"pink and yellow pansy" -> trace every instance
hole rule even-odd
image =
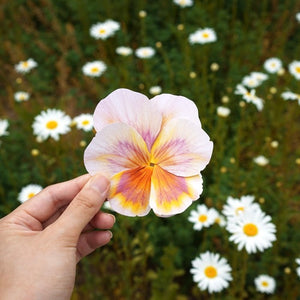
[[[208,163],[212,154],[213,144],[201,126],[196,105],[190,100],[184,97],[167,94],[161,94],[149,100],[145,95],[125,89],[118,89],[99,102],[94,113],[94,125],[97,133],[86,149],[84,155],[84,161],[87,171],[91,174],[102,173],[111,179],[111,186],[108,196],[112,209],[121,214],[129,216],[145,216],[152,208],[156,215],[167,217],[183,212],[194,200],[198,199],[202,191],[202,177],[200,173]]]

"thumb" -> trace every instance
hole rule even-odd
[[[82,189],[71,202],[64,212],[54,224],[53,223],[54,227],[66,237],[66,236],[70,238],[76,243],[82,231],[100,209],[106,197],[110,185],[108,179],[102,175],[95,175],[89,179],[89,180]]]

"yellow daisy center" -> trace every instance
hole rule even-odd
[[[207,215],[203,215],[203,214],[199,216],[198,219],[201,223],[204,223],[207,219]]]
[[[28,67],[28,62],[26,61],[24,62],[22,62],[22,66],[26,68]]]
[[[203,38],[208,38],[209,36],[209,34],[208,33],[204,33],[202,34]]]
[[[236,207],[235,214],[238,215],[240,213],[244,211],[244,207],[238,207],[237,209]]]
[[[92,73],[97,73],[99,70],[99,68],[97,67],[93,67],[91,70]]]
[[[83,122],[82,120],[82,125],[87,125],[91,122],[88,120],[84,120]]]
[[[300,67],[296,67],[295,69],[297,73],[300,73]]]
[[[35,196],[35,193],[32,192],[28,194],[28,199],[33,198],[31,197]]]
[[[256,236],[258,233],[258,229],[256,225],[252,223],[247,223],[249,224],[244,225],[243,230],[246,235],[252,237],[252,236]]]
[[[264,280],[261,284],[263,285],[261,286],[268,287],[269,285],[269,283],[265,281]]]
[[[205,268],[204,273],[207,276],[205,277],[211,278],[215,278],[217,276],[217,272],[216,268],[212,266],[209,266]]]
[[[99,32],[101,34],[103,34],[107,31],[104,29],[100,29]]]
[[[53,120],[52,120],[48,122],[47,121],[46,127],[51,130],[55,129],[58,125],[57,121]]]

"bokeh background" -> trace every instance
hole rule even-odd
[[[92,113],[100,100],[119,87],[125,87],[152,97],[149,89],[154,86],[161,86],[162,92],[185,96],[193,100],[198,107],[202,126],[214,142],[214,152],[210,163],[203,173],[204,193],[184,214],[165,219],[159,218],[152,213],[142,218],[131,218],[118,215],[112,242],[83,260],[79,265],[75,288],[72,299],[265,299],[300,299],[300,280],[297,275],[295,259],[300,256],[300,174],[300,101],[284,101],[281,94],[288,90],[300,95],[299,80],[288,71],[289,64],[300,59],[300,22],[295,18],[300,9],[300,1],[282,0],[241,1],[237,0],[195,1],[191,7],[182,7],[169,0],[160,1],[104,0],[94,1],[30,0],[3,0],[0,5],[0,60],[0,119],[9,120],[8,134],[0,137],[0,216],[4,216],[19,205],[18,195],[24,186],[34,183],[44,187],[86,173],[83,163],[83,151],[94,135],[92,131],[86,132],[75,127],[57,141],[50,138],[42,142],[37,140],[32,128],[34,118],[43,110],[50,108],[60,109],[73,118],[82,113]],[[238,251],[236,245],[228,241],[229,233],[217,224],[201,231],[195,231],[187,217],[200,202],[221,211],[228,196],[238,198],[244,195],[253,195],[264,211],[270,216],[277,229],[277,241],[266,251],[248,255]],[[200,290],[190,274],[191,260],[206,250],[219,253],[227,259],[232,268],[233,280],[227,289],[212,295]],[[269,78],[256,88],[256,94],[263,100],[264,106],[261,111],[235,93],[236,87],[252,71],[264,72]],[[89,31],[92,25],[108,19],[119,22],[121,28],[105,40],[92,38]],[[268,274],[276,278],[276,290],[274,294],[266,296],[256,290],[253,280],[258,274]],[[206,27],[214,29],[218,38],[214,43],[190,44],[188,37],[198,29]],[[147,59],[138,58],[134,52],[128,56],[118,55],[115,49],[120,46],[128,46],[134,50],[147,45],[155,50],[155,55]],[[108,66],[100,77],[88,77],[82,71],[83,64],[100,59]],[[15,64],[32,57],[39,65],[27,74],[16,73]],[[276,57],[282,61],[283,69],[275,74],[268,74],[263,66],[266,59]],[[30,93],[30,100],[17,102],[13,96],[18,90]],[[254,162],[254,157],[264,155],[269,161],[264,167]],[[216,113],[219,106],[230,108],[230,114],[226,117]]]

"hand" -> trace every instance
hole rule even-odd
[[[93,177],[85,175],[72,180],[47,187],[37,195],[21,205],[11,213],[0,220],[0,291],[2,300],[10,299],[14,300],[29,299],[53,300],[70,299],[74,286],[76,267],[76,263],[83,257],[109,242],[112,236],[109,230],[101,231],[92,229],[110,229],[113,225],[115,220],[114,216],[99,211],[106,197],[109,186],[108,180],[100,174]]]

